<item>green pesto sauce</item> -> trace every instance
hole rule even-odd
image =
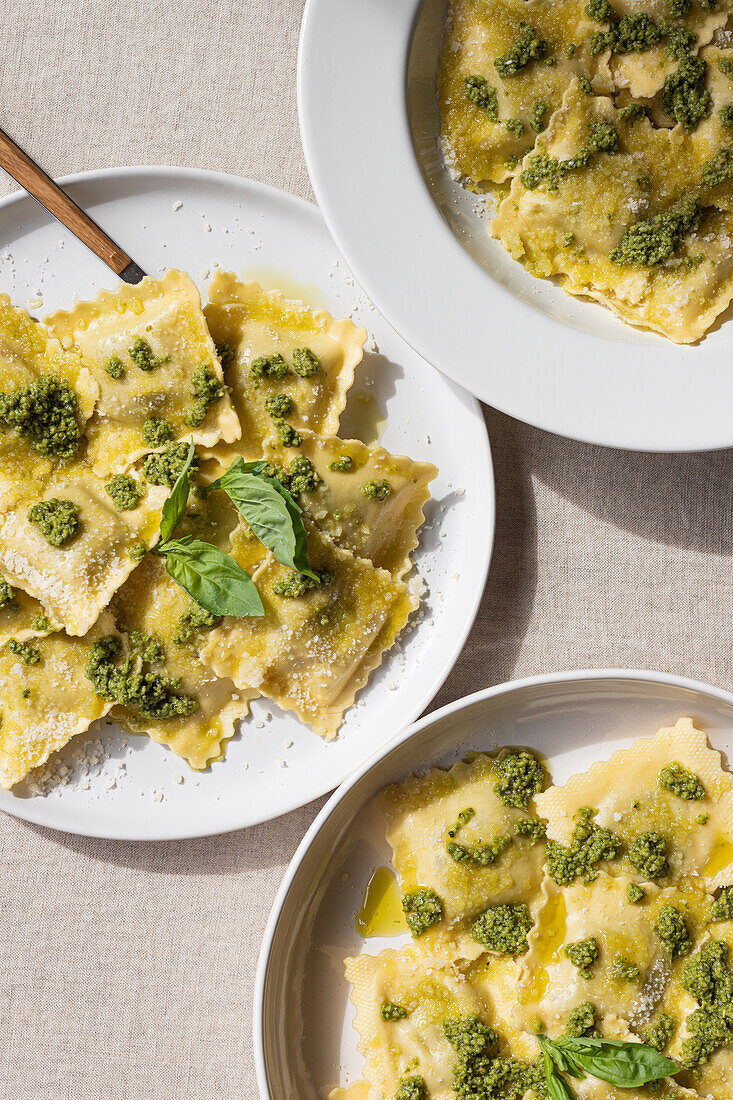
[[[161,663],[164,659],[164,649],[161,643],[152,635],[147,635],[140,631],[132,631],[129,636],[129,640],[134,651],[139,654],[142,660],[150,664]]]
[[[641,974],[639,967],[632,963],[622,955],[618,954],[614,960],[610,969],[611,975],[627,983],[635,983],[639,981]]]
[[[302,436],[292,426],[283,421],[277,422],[278,437],[279,441],[282,446],[290,448],[297,448],[303,443]]]
[[[193,400],[192,407],[185,419],[186,426],[196,428],[202,424],[211,405],[221,400],[226,391],[226,387],[213,373],[209,368],[202,364],[194,370],[191,380],[191,385]]]
[[[644,1040],[647,1044],[661,1053],[666,1049],[676,1029],[676,1024],[674,1019],[668,1014],[661,1012],[647,1030]]]
[[[338,472],[342,473],[349,472],[354,468],[354,462],[352,457],[344,454],[340,456],[329,464],[329,470],[333,472]]]
[[[150,482],[155,485],[165,485],[172,488],[184,467],[188,455],[189,445],[183,441],[179,443],[168,443],[162,452],[149,454],[144,457],[142,463],[145,475]],[[189,477],[194,474],[198,466],[198,458],[195,456],[190,468]]]
[[[160,447],[172,440],[175,433],[171,424],[164,420],[156,417],[152,417],[145,420],[142,433],[145,445],[149,447]]]
[[[621,108],[618,112],[618,118],[623,121],[633,125],[636,122],[648,116],[649,110],[645,105],[637,103],[633,103]]]
[[[530,126],[534,132],[539,133],[544,129],[545,125],[544,118],[550,109],[550,105],[545,102],[536,102],[533,106],[530,121]]]
[[[664,941],[671,953],[672,959],[689,954],[692,947],[692,942],[689,929],[683,913],[675,907],[670,905],[664,905],[661,909],[655,924],[655,929],[659,937]]]
[[[145,372],[149,372],[154,370],[168,362],[171,358],[168,354],[161,356],[156,356],[153,352],[148,342],[143,338],[138,336],[134,341],[132,346],[128,350],[128,354],[130,358],[139,369]]]
[[[706,796],[705,788],[697,775],[686,769],[677,762],[672,762],[661,770],[659,774],[659,785],[685,800],[703,800]]]
[[[80,529],[80,509],[74,502],[65,499],[53,498],[46,501],[40,501],[28,511],[28,521],[39,529],[51,546],[61,549],[76,537]]]
[[[578,78],[578,82],[581,89],[586,95],[596,95],[589,77],[582,75]]]
[[[251,363],[249,372],[251,377],[257,380],[264,379],[283,379],[291,373],[289,368],[283,357],[278,352],[270,356],[258,356]]]
[[[718,113],[722,125],[728,129],[733,128],[733,105],[727,104],[720,108]]]
[[[730,1045],[733,1040],[733,1005],[723,1008],[708,1007],[696,1009],[685,1019],[688,1035],[683,1042],[680,1059],[683,1068],[694,1071],[695,1067],[706,1062],[719,1048]]]
[[[520,35],[505,54],[495,59],[494,64],[499,74],[504,77],[515,75],[523,69],[532,61],[544,58],[548,49],[548,44],[545,40],[541,39],[533,27],[528,22],[520,22]]]
[[[568,1019],[564,1033],[566,1036],[576,1038],[597,1036],[595,1010],[593,1005],[589,1002],[583,1002],[572,1011]]]
[[[144,558],[148,551],[147,546],[142,542],[136,542],[129,547],[128,551],[128,555],[131,560],[135,562],[139,562]]]
[[[520,137],[525,133],[525,127],[522,121],[519,119],[512,118],[507,120],[505,123],[506,130],[515,136]]]
[[[293,409],[293,399],[287,394],[281,393],[268,396],[265,400],[264,405],[266,412],[276,421],[290,415]]]
[[[14,599],[15,591],[5,578],[0,577],[0,610],[6,607]]]
[[[371,480],[363,486],[361,491],[364,496],[371,500],[382,501],[386,499],[391,493],[391,487],[385,479]]]
[[[613,13],[610,0],[589,0],[589,3],[585,6],[585,11],[589,18],[600,23],[605,23],[610,21]]]
[[[565,945],[564,950],[565,955],[580,972],[582,977],[587,978],[591,977],[591,968],[598,959],[599,953],[598,943],[595,937],[590,937],[586,939]]]
[[[137,507],[145,492],[144,487],[131,476],[123,474],[117,474],[104,486],[118,511],[131,511]]]
[[[664,877],[668,873],[669,865],[666,849],[666,839],[656,831],[650,831],[641,834],[635,839],[628,852],[628,857],[633,866],[646,878],[654,880]]]
[[[546,865],[549,876],[559,885],[569,885],[579,877],[587,884],[598,878],[597,864],[604,860],[616,860],[621,852],[621,840],[610,831],[595,824],[592,820],[595,811],[584,806],[579,812],[580,819],[575,825],[569,848],[555,841],[547,840]]]
[[[30,625],[33,630],[39,632],[48,633],[53,629],[50,621],[47,616],[41,613],[38,613],[32,617]]]
[[[471,929],[472,938],[489,950],[503,954],[516,955],[523,953],[528,949],[526,935],[533,925],[527,905],[522,903],[519,904],[506,904],[489,907],[474,922]]]
[[[92,648],[92,652],[85,671],[97,695],[104,700],[132,707],[137,710],[141,716],[158,720],[189,715],[199,707],[197,701],[189,695],[177,694],[181,684],[179,679],[166,677],[159,674],[138,669],[135,657],[129,657],[117,664],[121,656],[122,644],[120,638],[114,635],[109,635],[97,641]]]
[[[16,638],[12,638],[6,642],[6,646],[11,653],[19,658],[24,664],[29,666],[39,664],[41,657],[40,652],[36,647],[20,642]]]
[[[418,938],[430,927],[441,920],[443,916],[443,905],[441,900],[431,888],[422,888],[402,896],[402,908],[406,918],[406,922],[413,937]]]
[[[312,377],[320,371],[320,363],[318,358],[310,348],[295,348],[292,353],[293,363],[293,368],[296,374],[303,378],[308,378]]]
[[[466,98],[478,108],[485,112],[490,121],[499,121],[498,99],[496,89],[483,77],[475,75],[470,75],[464,78],[464,86]]]
[[[412,1075],[400,1079],[399,1086],[395,1094],[394,1100],[427,1100],[428,1096],[428,1092],[426,1083],[423,1077],[418,1075]]]
[[[665,28],[666,38],[666,43],[665,47],[667,55],[672,58],[679,60],[686,56],[694,49],[697,40],[694,32],[685,30],[683,27],[675,27],[670,25]]]
[[[235,360],[235,350],[227,343],[216,344],[216,352],[223,369],[224,368]]]
[[[699,57],[687,54],[682,57],[676,70],[666,77],[660,99],[661,106],[670,117],[690,130],[694,129],[702,119],[708,117],[712,109],[712,97],[706,86],[707,63]]]
[[[724,75],[730,79],[733,79],[733,63],[729,58],[725,58],[718,61],[717,64],[719,71]]]
[[[524,750],[513,750],[506,753],[498,759],[496,767],[499,778],[494,785],[494,791],[501,803],[505,806],[526,809],[533,796],[541,791],[545,778],[545,770],[543,766],[531,752]]]
[[[384,1001],[381,1006],[380,1011],[380,1015],[381,1019],[387,1022],[395,1022],[405,1018],[409,1015],[408,1010],[403,1006],[393,1002],[388,1001]]]
[[[178,618],[178,630],[173,639],[176,644],[183,644],[189,641],[198,633],[212,629],[220,623],[221,617],[214,615],[196,603],[192,601],[188,609]]]
[[[727,966],[728,946],[720,941],[707,941],[686,965],[681,976],[681,984],[702,1006],[687,1017],[686,1024],[688,1036],[682,1044],[681,1061],[684,1068],[691,1069],[704,1062],[720,1047],[730,1044],[733,1039],[733,975]]]
[[[77,420],[78,400],[76,393],[66,383],[49,376],[42,376],[24,388],[8,393],[0,393],[0,429],[12,430],[18,435],[27,439],[31,447],[39,453],[49,457],[70,457],[76,453],[82,441],[82,434]]]
[[[544,820],[537,818],[529,817],[518,820],[514,823],[513,829],[515,836],[522,836],[527,838],[531,844],[536,844],[541,842],[546,839],[547,824]]]
[[[670,14],[673,18],[680,18],[689,12],[692,6],[692,0],[667,0]]]
[[[273,591],[276,595],[287,598],[299,598],[309,591],[329,585],[334,582],[334,573],[326,568],[314,569],[318,577],[318,581],[312,578],[293,571],[289,573],[286,577],[280,578],[273,583]]]
[[[494,864],[499,857],[512,843],[512,838],[508,836],[497,836],[492,841],[469,848],[453,841],[449,841],[446,846],[446,850],[454,862],[466,866],[479,866],[486,867]]]
[[[639,904],[646,896],[646,891],[638,884],[631,882],[627,884],[626,892],[627,900],[632,904]]]
[[[455,1050],[457,1056],[453,1068],[453,1086],[457,1100],[519,1100],[526,1095],[547,1096],[543,1072],[539,1065],[499,1055],[501,1037],[495,1030],[482,1023],[476,1014],[462,1020],[446,1020],[443,1026],[445,1035]]]
[[[119,380],[123,378],[125,374],[125,369],[122,360],[117,356],[113,354],[105,363],[103,368],[107,375],[114,380]]]
[[[303,492],[314,492],[320,482],[319,478],[312,463],[304,455],[297,455],[290,463],[287,469],[274,464],[267,464],[264,469],[264,474],[279,481],[294,497]]]
[[[531,157],[528,165],[521,174],[521,181],[528,190],[534,190],[543,185],[551,192],[556,192],[564,176],[571,172],[587,167],[592,157],[601,152],[613,153],[619,148],[618,132],[604,119],[597,119],[594,123],[588,140],[578,153],[568,160],[562,161],[545,153],[541,153]]]
[[[610,23],[609,30],[593,32],[591,39],[591,54],[595,56],[609,50],[617,54],[636,53],[646,51],[658,43],[663,38],[663,31],[649,15],[643,12],[625,15],[619,20],[603,20]]]
[[[611,253],[610,258],[614,263],[651,267],[662,263],[671,257],[681,246],[686,235],[696,230],[699,224],[701,212],[700,201],[696,196],[684,201],[676,211],[657,215],[650,220],[636,223],[627,229],[618,247]]]
[[[715,922],[733,920],[733,885],[722,889],[712,908],[712,920]]]
[[[733,177],[733,149],[723,148],[705,165],[702,176],[703,186],[710,188],[717,186]]]

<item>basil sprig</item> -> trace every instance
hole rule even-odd
[[[190,443],[185,461],[169,496],[166,500],[162,509],[160,529],[160,542],[165,543],[170,537],[186,511],[190,488],[189,471],[195,455],[194,443]]]
[[[570,1100],[574,1095],[569,1085],[559,1074],[564,1073],[581,1080],[587,1074],[621,1088],[633,1088],[679,1073],[677,1064],[653,1048],[645,1044],[609,1039],[560,1037],[554,1040],[539,1035],[549,1093],[553,1100]]]
[[[302,510],[289,492],[279,481],[264,474],[265,464],[262,460],[246,463],[241,456],[234,461],[226,472],[211,485],[210,489],[221,489],[225,491],[251,528],[256,537],[271,551],[278,562],[316,581],[319,577],[311,569],[308,557],[306,530],[302,518]]]

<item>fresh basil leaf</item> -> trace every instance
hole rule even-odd
[[[317,581],[317,575],[311,570],[307,550],[307,536],[302,517],[302,510],[285,487],[275,479],[266,476],[261,472],[264,467],[263,463],[245,463],[240,456],[211,487],[224,490],[248,523],[256,537],[271,551],[278,562]]]
[[[260,617],[264,615],[264,609],[256,587],[250,576],[230,557],[214,546],[187,535],[183,539],[167,541],[161,551],[165,556],[165,568],[170,577],[202,607],[214,615],[242,617]]]
[[[679,1066],[674,1062],[653,1048],[644,1044],[618,1040],[587,1038],[574,1038],[562,1037],[555,1041],[560,1048],[591,1075],[618,1087],[635,1087],[679,1073]]]
[[[575,1100],[575,1095],[570,1085],[559,1073],[547,1049],[543,1050],[545,1079],[548,1089],[548,1095],[551,1100]]]
[[[160,543],[166,542],[170,537],[185,513],[190,489],[190,484],[188,475],[195,453],[194,443],[190,443],[185,462],[169,496],[163,505],[160,529]]]
[[[545,1036],[540,1035],[538,1037],[543,1053],[547,1053],[559,1070],[579,1079],[585,1078],[585,1073],[583,1069],[576,1061],[571,1054],[560,1047],[555,1041],[550,1039]]]

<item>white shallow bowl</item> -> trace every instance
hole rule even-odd
[[[441,376],[402,341],[358,289],[329,236],[316,207],[283,192],[230,175],[185,169],[133,168],[91,172],[62,181],[74,199],[151,275],[176,266],[189,272],[202,290],[217,265],[329,309],[337,316],[351,315],[371,336],[343,415],[341,434],[372,435],[376,421],[384,429],[379,441],[393,452],[433,462],[440,468],[415,557],[416,566],[427,585],[423,611],[359,696],[336,740],[327,744],[294,717],[260,699],[227,749],[226,758],[197,773],[170,751],[144,737],[127,737],[114,726],[99,725],[66,748],[62,758],[73,767],[73,782],[39,798],[22,785],[0,793],[0,809],[37,823],[72,832],[123,839],[167,839],[223,832],[277,817],[333,789],[379,745],[383,745],[424,710],[458,657],[477,610],[487,574],[494,530],[494,491],[491,458],[485,424],[477,401]],[[114,275],[29,197],[17,194],[0,203],[0,288],[39,317],[117,284]],[[101,734],[106,746],[99,763],[74,765],[76,751],[88,745],[94,762],[94,743]]]
[[[732,308],[698,346],[678,347],[662,337],[627,326],[599,304],[570,297],[551,281],[534,279],[488,235],[483,204],[454,181],[445,168],[438,144],[440,125],[435,82],[447,0],[308,0],[302,25],[298,77],[301,132],[312,183],[328,227],[362,286],[403,337],[446,375],[493,406],[541,428],[592,443],[649,451],[705,450],[733,445]]]
[[[330,1087],[360,1079],[363,1061],[357,1050],[348,985],[343,975],[343,957],[378,950],[409,940],[409,936],[364,939],[356,932],[355,921],[365,886],[374,868],[391,861],[384,835],[384,822],[376,800],[384,786],[434,765],[449,766],[471,749],[489,750],[502,745],[523,745],[546,755],[556,783],[638,738],[675,723],[680,716],[691,716],[716,747],[729,755],[733,746],[733,694],[701,683],[661,673],[616,670],[565,673],[520,680],[483,691],[448,706],[416,723],[390,748],[375,755],[331,797],[300,844],[279,891],[265,933],[258,967],[254,1012],[254,1044],[259,1086],[263,1100],[323,1100]]]

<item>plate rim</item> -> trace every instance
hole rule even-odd
[[[330,0],[306,0],[300,30],[297,73],[297,100],[301,141],[311,184],[328,230],[361,286],[396,331],[414,350],[448,377],[491,406],[536,428],[586,444],[651,453],[688,453],[720,450],[733,446],[733,431],[724,420],[714,437],[704,431],[705,419],[700,409],[695,430],[680,442],[679,429],[666,425],[670,406],[644,405],[644,421],[655,432],[652,438],[639,426],[628,431],[619,412],[614,421],[585,429],[564,412],[573,404],[572,393],[563,393],[562,411],[523,410],[521,400],[490,392],[477,382],[474,375],[455,366],[471,356],[468,344],[452,355],[424,343],[418,310],[399,300],[395,285],[404,275],[395,271],[391,287],[383,293],[383,283],[390,277],[383,262],[377,275],[363,248],[351,247],[350,220],[333,200],[335,184],[322,159],[318,137],[328,127],[308,106],[310,71],[306,58],[309,43],[318,41],[317,17]],[[380,125],[389,127],[389,179],[399,178],[401,220],[391,220],[389,242],[381,239],[384,249],[394,246],[394,234],[408,209],[417,220],[420,233],[398,240],[397,252],[406,252],[419,236],[432,239],[431,256],[440,248],[440,267],[452,267],[464,298],[481,283],[477,264],[464,250],[433,201],[414,152],[406,94],[406,77],[413,32],[423,0],[407,0],[389,7],[394,39],[380,58],[380,85],[403,89],[399,101],[390,100],[391,111],[382,111]],[[589,334],[531,307],[493,279],[493,292],[484,286],[483,309],[494,300],[493,317],[512,317],[512,321],[534,333],[522,350],[529,356],[538,347],[557,345],[580,362],[594,351]],[[460,319],[476,334],[481,306],[472,306]],[[625,381],[611,379],[606,390],[588,391],[602,407],[604,393],[624,388]],[[659,351],[680,354],[691,347],[659,339]],[[349,195],[349,180],[338,179],[339,193]],[[655,349],[638,344],[640,355],[647,355]],[[685,395],[679,392],[674,407],[680,410]],[[687,368],[693,386],[696,365],[690,364]],[[624,359],[624,344],[620,341],[616,358]],[[725,356],[725,348],[720,348],[717,356]],[[573,351],[566,347],[575,340]],[[460,332],[465,325],[454,326]]]
[[[465,390],[460,391],[481,430],[483,449],[481,459],[487,473],[481,507],[487,536],[484,540],[479,581],[471,609],[451,651],[441,663],[439,676],[432,681],[419,706],[410,709],[410,716],[384,745],[385,749],[418,719],[445,682],[460,657],[477,616],[486,585],[493,552],[496,527],[496,484],[490,437],[478,398]],[[73,835],[115,840],[155,842],[223,835],[276,820],[305,806],[335,789],[329,782],[302,798],[298,796],[289,800],[286,806],[274,813],[214,828],[169,827],[154,832],[133,827],[115,830],[91,825],[82,831],[69,825],[52,824],[42,810],[43,800],[38,813],[34,813],[34,799],[17,799],[17,805],[0,807],[3,813],[36,825]],[[320,220],[329,236],[329,231],[318,205],[277,187],[230,172],[168,165],[131,165],[93,169],[57,177],[60,187],[125,177],[138,178],[150,175],[166,178],[186,177],[201,182],[212,181],[243,186],[267,197],[283,201],[302,215]],[[0,198],[0,210],[18,204],[38,202],[20,186],[17,191]],[[436,369],[416,351],[428,371]],[[341,778],[343,783],[354,768]],[[386,324],[393,328],[390,321],[385,317]],[[55,220],[49,212],[49,220]]]
[[[448,704],[413,723],[381,750],[377,750],[336,789],[322,808],[301,840],[286,869],[276,895],[264,930],[255,974],[252,1029],[253,1047],[258,1088],[261,1100],[274,1100],[268,1084],[264,1034],[264,993],[273,945],[281,914],[294,879],[304,858],[321,830],[343,800],[387,754],[421,733],[431,725],[485,700],[533,687],[565,683],[569,684],[597,680],[629,680],[641,683],[653,683],[695,691],[733,706],[733,692],[709,683],[680,675],[650,670],[615,668],[593,668],[538,674],[520,678],[474,692]]]

